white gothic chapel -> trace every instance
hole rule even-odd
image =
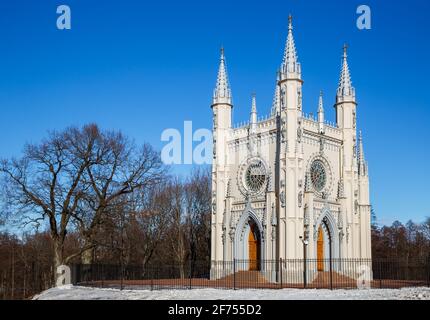
[[[304,114],[302,107],[302,84],[301,69],[293,36],[292,18],[290,17],[284,57],[277,77],[277,84],[270,117],[258,120],[255,94],[252,99],[249,123],[239,126],[232,126],[232,95],[228,80],[224,50],[222,50],[218,76],[212,104],[213,116],[212,212],[211,227],[211,258],[212,262],[240,260],[252,261],[247,268],[251,270],[261,270],[259,261],[285,259],[302,259],[306,253],[308,259],[348,258],[371,259],[369,183],[367,165],[364,156],[361,132],[357,139],[356,117],[357,105],[347,60],[347,48],[344,46],[340,76],[335,102],[336,120],[334,124],[325,121],[323,98],[320,93],[316,118]]]

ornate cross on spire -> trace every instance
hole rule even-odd
[[[348,45],[347,43],[344,43],[343,50],[344,53],[343,56],[345,59],[347,57],[347,53]]]

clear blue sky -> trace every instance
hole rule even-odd
[[[312,1],[308,0],[258,1],[150,1],[51,1],[18,0],[0,2],[0,157],[19,156],[25,142],[37,142],[51,129],[61,129],[67,126],[96,122],[104,128],[120,129],[139,143],[147,141],[161,149],[160,134],[166,128],[182,128],[184,120],[192,120],[195,128],[211,128],[210,102],[217,71],[220,45],[225,46],[229,74],[234,96],[234,122],[248,120],[251,92],[256,91],[259,114],[268,114],[271,105],[276,71],[280,64],[287,30],[288,13],[294,14],[295,40],[303,70],[304,88],[304,111],[316,112],[319,91],[324,89],[327,118],[334,121],[333,105],[340,67],[341,48],[344,42],[350,44],[349,61],[358,100],[358,126],[363,129],[365,151],[370,170],[372,202],[380,223],[390,223],[396,219],[421,221],[430,214],[429,127],[430,114],[429,97],[429,2],[424,0],[394,1]],[[372,31],[359,31],[356,27],[356,7],[365,3],[372,8]],[[61,4],[70,5],[72,12],[72,31],[56,30],[56,7]],[[185,173],[190,167],[173,168],[176,172]]]

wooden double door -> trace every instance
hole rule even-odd
[[[248,240],[249,263],[249,270],[252,271],[260,270],[260,257],[261,247],[260,240],[258,234],[258,229],[257,227],[253,222],[250,226],[250,230]]]
[[[323,232],[324,232],[321,226],[320,226],[318,231],[317,248],[317,270],[320,271],[324,271],[324,239]]]

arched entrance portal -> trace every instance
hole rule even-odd
[[[263,227],[255,213],[250,208],[246,208],[239,220],[236,228],[233,247],[233,258],[240,263],[238,263],[236,270],[262,270],[261,262],[265,256],[264,238],[262,233]]]
[[[259,270],[261,255],[260,233],[256,224],[251,220],[250,224],[250,228],[248,238],[248,248],[249,266],[249,270]]]
[[[326,217],[324,217],[321,222],[317,230],[316,252],[317,264],[317,271],[327,271],[330,265],[330,262],[333,257],[333,253],[334,245],[333,241],[332,230],[329,219]],[[335,256],[337,256],[336,253],[335,251]]]

